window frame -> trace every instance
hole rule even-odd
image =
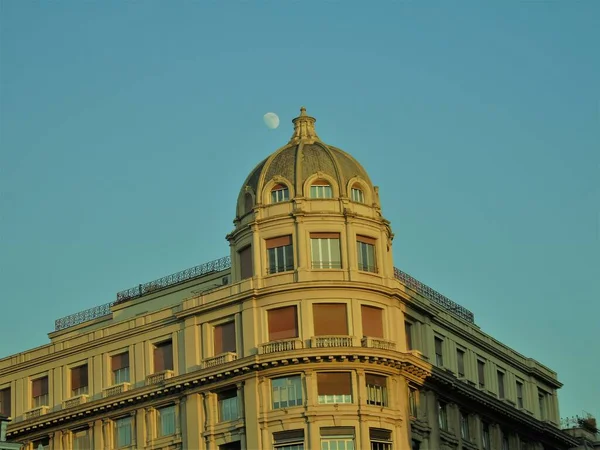
[[[74,365],[69,368],[69,377],[70,391],[71,397],[76,397],[82,395],[88,395],[89,391],[89,368],[88,361],[82,364],[78,363]],[[86,381],[80,381],[81,385],[76,388],[74,386],[74,374],[78,373],[78,378]]]
[[[231,387],[229,388],[220,390],[217,394],[218,423],[231,422],[240,419],[240,408],[238,396],[238,391],[237,387]],[[225,408],[228,407],[228,413],[225,415]]]
[[[437,402],[437,407],[438,425],[440,430],[447,431],[449,430],[448,411],[448,405],[445,401],[439,400]]]
[[[293,236],[289,233],[288,235],[278,236],[266,239],[265,242],[267,257],[267,274],[270,275],[286,272],[293,271],[295,267],[294,253]],[[278,243],[282,243],[287,242],[282,245],[277,245]]]
[[[124,383],[131,383],[131,363],[130,352],[128,348],[127,350],[123,351],[119,351],[109,355],[110,375],[112,386]],[[120,367],[119,369],[114,369],[115,365],[113,362],[113,358],[121,358],[126,354],[127,356],[127,366]],[[127,379],[121,379],[122,377]]]
[[[405,339],[406,347],[408,351],[415,350],[413,338],[413,329],[414,323],[410,321],[405,319],[404,321],[405,331]]]
[[[274,410],[284,409],[294,407],[303,406],[304,404],[303,379],[301,374],[294,374],[294,375],[278,376],[270,379],[271,389],[270,388],[271,398],[271,409]],[[285,400],[286,405],[282,405],[283,402],[281,394],[285,389],[286,396],[288,400]],[[293,401],[290,398],[290,388],[293,388],[293,392],[295,393]],[[285,386],[275,386],[275,383],[281,382],[286,382]],[[274,401],[277,396],[280,400],[278,402]],[[276,396],[276,388],[278,393]],[[292,384],[287,382],[292,381]],[[291,404],[292,401],[295,404]]]
[[[459,378],[465,378],[466,376],[465,360],[466,356],[466,352],[463,348],[457,347],[456,351],[457,361],[457,374]]]
[[[389,398],[387,384],[388,386],[388,377],[384,375],[372,373],[365,373],[365,383],[367,392],[366,401],[367,405],[383,407],[389,407]],[[378,379],[382,380],[382,384],[373,383],[369,384],[369,377],[372,380]]]
[[[361,185],[357,184],[355,184],[351,187],[350,192],[350,199],[351,201],[356,203],[365,204],[365,194],[363,189]]]
[[[409,416],[416,419],[418,417],[419,407],[419,391],[416,387],[409,385],[408,388],[408,394],[409,412]]]
[[[286,184],[281,182],[277,182],[270,190],[270,196],[269,196],[271,204],[276,204],[285,202],[290,200],[290,192],[289,188]]]
[[[337,232],[310,232],[309,237],[310,241],[311,269],[322,269],[326,270],[337,269],[342,269],[341,233]],[[335,256],[339,256],[339,261],[334,260]]]
[[[516,393],[517,407],[521,409],[523,409],[525,404],[524,400],[525,396],[525,388],[524,383],[522,380],[518,379],[516,381]]]
[[[444,366],[444,344],[445,340],[444,337],[443,337],[436,335],[434,337],[434,349],[435,361],[436,365],[443,368]]]
[[[228,353],[237,353],[238,343],[238,334],[237,325],[234,317],[227,317],[215,323],[212,323],[212,344],[213,356],[216,356]],[[226,326],[233,327],[233,351],[230,346],[226,346],[222,338],[221,340],[220,349],[217,348],[217,329],[220,329]],[[222,332],[222,337],[227,333]]]
[[[348,371],[324,371],[320,372],[317,372],[317,404],[350,404],[354,403],[354,398],[353,379],[352,372]],[[349,379],[344,380],[344,383],[337,383],[338,387],[345,384],[345,382],[349,381],[349,394],[341,392],[335,393],[321,393],[323,390],[328,391],[332,386],[327,386],[328,389],[323,389],[326,387],[321,385],[321,383],[325,383],[324,378],[327,375],[332,375],[337,374],[346,376]]]
[[[90,441],[91,436],[90,429],[89,427],[87,428],[83,428],[72,431],[72,450],[87,450],[91,448],[93,444]],[[84,442],[77,443],[77,440],[83,438]],[[86,433],[82,436],[75,436],[79,433]],[[81,447],[77,444],[83,444]]]
[[[357,261],[357,267],[360,272],[378,273],[377,254],[377,239],[368,236],[360,235],[356,235]],[[366,261],[364,260],[366,255]]]
[[[114,419],[114,445],[116,449],[124,448],[132,446],[133,442],[134,417],[130,415],[131,416],[122,416]],[[122,428],[129,428],[128,438],[126,439],[127,443],[120,443],[120,438],[119,429]],[[126,424],[126,426],[120,426],[121,423]]]
[[[49,406],[50,402],[49,399],[50,385],[49,380],[49,376],[47,373],[46,375],[38,376],[30,378],[31,396],[31,402],[32,408],[39,408],[45,406]],[[38,397],[34,396],[34,383],[39,380],[43,380],[44,378],[45,380],[46,393],[40,394]],[[43,391],[44,382],[41,389]]]
[[[174,344],[172,336],[163,337],[150,342],[151,347],[152,361],[152,365],[153,373],[159,373],[164,372],[168,370],[174,371],[175,363],[175,353]],[[159,370],[157,370],[157,359],[156,357],[158,348],[167,347],[167,344],[170,344],[170,367],[168,367],[167,360],[163,361],[163,367]]]
[[[332,183],[329,181],[321,178],[311,181],[309,188],[309,199],[315,199],[319,200],[326,199],[334,199],[334,192]]]
[[[485,375],[486,365],[486,361],[481,358],[477,358],[477,380],[479,389],[485,389],[486,387],[486,379]]]
[[[7,417],[12,417],[12,385],[7,385],[0,388],[0,415],[3,415]]]
[[[300,334],[299,325],[299,317],[298,313],[299,309],[297,303],[292,305],[280,305],[270,308],[266,310],[267,320],[267,334],[268,342],[273,342],[283,340],[298,339]],[[278,311],[285,310],[288,309],[293,309],[294,313],[294,329],[273,332],[271,328],[271,314],[275,314],[277,310]],[[281,335],[274,336],[273,333],[277,333]],[[289,335],[284,334],[287,332]]]
[[[160,438],[175,435],[177,431],[177,423],[176,404],[171,404],[167,405],[156,407],[156,432],[157,438]],[[170,415],[172,418],[172,423],[166,423],[166,425],[172,425],[172,433],[165,433],[165,418],[169,419]],[[162,411],[168,412],[164,418],[165,413]]]
[[[497,374],[498,394],[498,398],[501,399],[505,399],[506,397],[506,376],[505,372],[501,370],[497,370]]]
[[[461,411],[460,414],[460,426],[461,438],[466,441],[470,442],[471,438],[470,427],[469,419],[469,415],[467,412]]]

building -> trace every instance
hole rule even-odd
[[[9,418],[0,414],[0,450],[20,450],[21,446],[19,443],[12,443],[6,442],[6,435],[7,427],[9,422]]]
[[[315,120],[302,109],[289,142],[257,165],[244,182],[236,204],[235,228],[228,236],[230,256],[119,293],[115,302],[57,320],[49,344],[0,360],[0,399],[2,412],[13,417],[6,436],[11,440],[27,443],[25,448],[80,449],[239,449],[406,450],[564,450],[577,446],[577,439],[560,430],[557,391],[561,386],[555,372],[495,340],[476,325],[472,313],[393,266],[391,224],[383,217],[378,192],[362,166],[345,151],[323,143],[315,132]]]

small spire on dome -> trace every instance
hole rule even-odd
[[[294,132],[289,142],[297,142],[303,140],[320,140],[316,133],[315,126],[316,119],[307,115],[306,109],[303,105],[300,109],[300,116],[299,116],[292,120],[294,127]]]

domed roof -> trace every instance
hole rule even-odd
[[[306,109],[302,106],[300,116],[292,120],[294,127],[294,132],[288,144],[280,148],[258,164],[244,182],[240,195],[240,199],[250,190],[255,194],[257,204],[261,203],[260,199],[264,186],[273,180],[290,183],[296,196],[305,196],[304,187],[306,180],[316,174],[334,180],[342,193],[346,192],[346,188],[349,181],[356,178],[367,184],[367,188],[372,191],[373,187],[368,175],[364,169],[352,156],[340,149],[323,143],[317,135],[314,126],[316,119],[306,114]]]

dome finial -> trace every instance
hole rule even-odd
[[[291,138],[289,142],[296,142],[302,140],[320,140],[316,133],[315,126],[316,119],[307,115],[306,109],[303,105],[300,109],[300,116],[297,117],[292,121],[294,125],[294,133]]]

